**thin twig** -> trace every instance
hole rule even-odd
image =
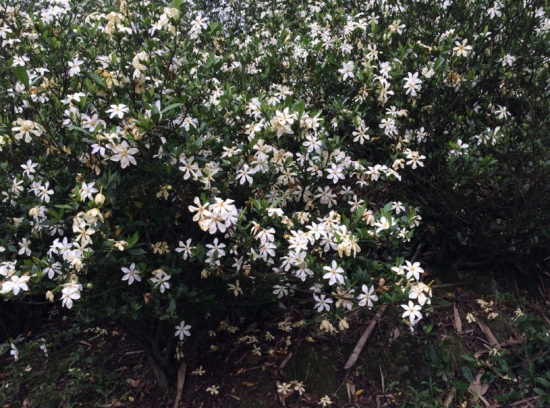
[[[381,317],[384,313],[387,307],[385,303],[376,314],[375,318],[371,320],[370,324],[368,326],[363,333],[361,337],[357,343],[353,351],[349,357],[343,369],[348,369],[352,367],[356,362],[358,358],[360,353],[364,347],[366,342],[370,336],[375,327],[377,322]]]
[[[524,403],[528,403],[534,401],[535,401],[541,398],[540,396],[536,396],[534,397],[525,399],[515,402],[511,404],[510,405],[510,406],[514,406],[519,405]]]
[[[280,365],[279,368],[282,369],[286,366],[291,358],[292,358],[293,354],[291,351],[286,358],[283,361]]]

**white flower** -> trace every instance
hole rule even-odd
[[[246,164],[245,163],[241,169],[237,171],[238,175],[237,174],[236,180],[240,180],[240,184],[242,185],[246,182],[248,182],[251,186],[253,183],[253,178],[250,176],[255,174],[256,173],[256,169],[252,169]]]
[[[406,162],[407,165],[411,165],[412,169],[416,169],[417,165],[421,167],[425,167],[422,161],[423,160],[427,158],[423,155],[421,155],[416,151],[411,151],[410,149],[406,149],[405,152],[407,156],[406,157],[410,160]]]
[[[182,241],[179,241],[179,247],[174,250],[179,253],[183,252],[182,257],[185,260],[190,256],[192,255],[192,250],[196,248],[192,245],[191,247],[192,241],[191,237],[186,241],[185,245]]]
[[[409,299],[417,299],[420,306],[422,306],[427,303],[430,304],[431,302],[430,298],[425,294],[431,295],[431,291],[430,287],[421,282],[413,285],[412,286],[409,293]]]
[[[25,56],[19,56],[15,55],[13,58],[13,62],[12,67],[21,66],[25,66],[26,62],[27,62],[31,59]]]
[[[272,293],[278,296],[278,298],[281,298],[288,295],[288,289],[286,286],[282,285],[274,285],[273,287],[274,289]]]
[[[31,134],[36,136],[40,136],[44,133],[45,129],[39,124],[35,122],[28,120],[24,120],[20,118],[12,124],[20,125],[12,128],[12,132],[13,131],[18,133],[14,135],[17,140],[19,140],[25,137],[25,142],[29,144],[32,140]]]
[[[405,311],[402,316],[403,318],[408,317],[409,317],[411,323],[414,324],[423,317],[422,316],[421,312],[420,314],[421,306],[417,305],[414,305],[412,301],[409,301],[408,305],[401,305],[401,307],[405,309]],[[416,317],[417,319],[414,318]]]
[[[62,306],[71,309],[73,305],[73,300],[76,300],[80,298],[80,292],[77,290],[71,291],[67,291],[63,290],[61,298],[62,300]]]
[[[203,368],[202,366],[203,365],[199,366],[199,368],[193,371],[192,370],[192,375],[197,375],[201,376],[206,372]]]
[[[233,291],[236,297],[240,294],[238,293],[243,294],[242,288],[241,288],[238,280],[237,279],[235,284],[228,284],[228,291]]]
[[[43,269],[42,274],[47,274],[49,279],[53,279],[53,278],[57,272],[57,274],[62,274],[61,267],[62,267],[61,263],[57,262],[53,263],[49,263],[47,267]]]
[[[344,278],[342,274],[344,273],[344,272],[343,268],[339,267],[334,259],[332,262],[332,267],[326,266],[323,267],[324,270],[329,271],[322,277],[325,279],[330,279],[329,281],[329,285],[332,285],[336,283],[344,285]]]
[[[513,66],[516,60],[516,57],[509,54],[506,54],[500,61],[502,64],[502,66],[507,66],[505,65]]]
[[[500,17],[502,13],[500,10],[500,6],[499,2],[494,2],[494,3],[493,7],[492,7],[487,10],[487,14],[492,20],[495,16]]]
[[[210,392],[212,395],[216,395],[219,394],[219,391],[218,391],[220,387],[215,385],[211,385],[213,386],[207,388],[206,391]]]
[[[132,263],[129,268],[125,267],[120,268],[124,273],[125,274],[122,278],[123,281],[127,281],[130,286],[134,281],[135,280],[139,282],[141,281],[140,273],[139,271],[135,269],[135,263]]]
[[[176,330],[175,337],[180,337],[180,340],[183,340],[186,335],[188,337],[191,336],[190,332],[191,326],[189,325],[185,325],[185,321],[182,320],[179,325],[175,326]]]
[[[424,271],[420,266],[420,262],[415,262],[413,265],[410,261],[406,261],[407,266],[404,267],[408,270],[407,271],[406,278],[409,279],[413,276],[417,282],[420,278],[420,273],[421,275]]]
[[[31,243],[31,241],[26,239],[27,238],[22,238],[22,241],[17,244],[20,246],[20,250],[18,252],[19,256],[20,255],[26,254],[24,255],[29,256],[31,255],[31,251],[29,247]]]
[[[369,309],[373,307],[373,301],[378,301],[378,296],[374,294],[374,285],[372,285],[369,289],[367,285],[362,285],[362,289],[363,293],[360,294],[356,299],[360,300],[358,304],[359,306],[363,306],[368,305]]]
[[[286,383],[286,382],[281,383],[283,384],[279,384],[277,385],[278,391],[278,393],[280,393],[284,395],[286,395],[290,393],[292,393],[291,385]]]
[[[75,223],[73,226],[73,232],[78,233],[78,235],[76,239],[77,242],[80,241],[82,246],[84,247],[93,243],[92,238],[91,240],[90,235],[92,235],[96,232],[94,229],[90,228],[86,228],[86,224],[83,222],[79,223]]]
[[[345,179],[345,177],[342,172],[342,167],[339,165],[331,164],[331,168],[327,170],[328,174],[327,179],[332,179],[334,184],[338,183],[339,179]]]
[[[462,44],[458,41],[455,42],[456,47],[453,48],[453,55],[467,57],[469,53],[472,49],[472,46],[468,45],[467,44],[468,40],[464,39],[462,43]]]
[[[411,96],[415,96],[417,95],[416,91],[419,91],[421,88],[421,84],[423,81],[419,78],[418,77],[419,73],[415,72],[413,76],[413,74],[409,72],[408,74],[408,78],[403,79],[406,81],[404,88],[407,90],[405,94],[411,94]]]
[[[95,182],[90,183],[88,184],[85,182],[83,182],[81,187],[79,191],[80,196],[80,200],[83,201],[87,198],[87,199],[91,200],[93,199],[92,194],[98,192],[98,191],[95,187],[94,189]]]
[[[30,159],[26,162],[27,163],[20,166],[24,169],[23,174],[24,175],[28,177],[28,178],[32,180],[33,178],[32,174],[30,173],[35,173],[35,167],[39,166],[38,165],[38,163],[33,163]]]
[[[377,227],[376,233],[378,234],[379,233],[383,230],[385,230],[389,229],[391,225],[389,221],[385,218],[387,217],[381,217],[379,222],[375,223],[374,226]],[[392,219],[392,223],[393,225],[393,221]]]
[[[43,352],[45,355],[47,359],[48,355],[48,354],[46,342],[44,338],[41,339],[42,344],[39,347]]]
[[[345,80],[349,77],[350,78],[354,78],[353,70],[354,68],[354,62],[350,61],[346,63],[342,63],[343,68],[338,70],[343,76],[343,80]]]
[[[328,405],[332,405],[333,403],[330,398],[329,396],[325,395],[325,396],[321,398],[320,403],[319,401],[318,405],[323,405],[321,406],[326,407]]]
[[[505,107],[498,105],[497,105],[499,109],[495,110],[494,113],[497,114],[499,119],[507,119],[510,114],[506,107]]]
[[[164,293],[165,290],[170,288],[170,284],[167,282],[171,277],[172,276],[165,273],[165,272],[159,269],[159,270],[154,271],[155,278],[150,278],[152,282],[156,284],[156,286],[160,286],[160,293]]]
[[[122,104],[112,104],[114,105],[110,105],[110,109],[106,111],[106,113],[110,113],[110,118],[112,118],[116,116],[121,119],[124,117],[124,113],[128,113],[129,111],[128,107],[126,105]]]
[[[328,298],[323,294],[319,296],[318,297],[315,293],[314,296],[313,294],[314,298],[317,303],[317,304],[313,307],[318,309],[317,310],[320,314],[325,308],[327,312],[328,311],[330,310],[330,304],[334,302],[333,301],[332,299]]]
[[[41,184],[37,189],[38,191],[37,195],[41,200],[42,201],[46,201],[44,202],[49,203],[50,199],[50,195],[54,194],[54,189],[48,189],[49,187],[49,181],[46,181],[43,187]]]
[[[133,156],[139,152],[139,149],[135,148],[129,148],[129,147],[126,141],[121,142],[123,143],[117,145],[113,147],[113,146],[109,145],[109,147],[115,154],[109,160],[116,161],[120,161],[122,168],[126,168],[129,164],[138,164]]]
[[[405,211],[405,208],[402,202],[392,202],[392,206],[391,209],[394,210],[395,210],[396,214],[400,214],[401,211]]]
[[[85,62],[76,58],[72,61],[68,62],[68,64],[70,68],[69,72],[69,76],[72,77],[75,75],[77,75],[81,72],[80,67],[80,66]]]
[[[11,343],[11,348],[10,353],[14,358],[15,361],[17,361],[19,357],[19,352],[14,343]]]
[[[28,291],[28,287],[26,283],[29,281],[30,277],[28,276],[22,276],[20,277],[16,275],[12,275],[8,280],[3,282],[1,287],[0,294],[6,294],[13,290],[14,295],[18,295],[19,290]]]
[[[295,381],[294,382],[294,390],[298,391],[299,395],[302,395],[305,391],[304,385],[303,382]]]

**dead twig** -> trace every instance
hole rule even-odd
[[[385,387],[385,381],[381,366],[380,364],[379,367],[381,379],[381,385],[383,394],[387,393],[386,392]]]
[[[535,396],[535,397],[523,399],[510,404],[510,407],[526,403],[529,403],[537,400],[541,398],[540,396]]]
[[[292,358],[293,354],[294,353],[290,352],[280,365],[279,368],[282,369],[286,366],[290,359]]]
[[[272,366],[276,363],[274,362],[270,363],[267,363],[263,365],[249,368],[241,368],[237,371],[236,375],[244,374],[245,373],[252,370],[259,369],[264,369],[268,367]]]
[[[470,284],[470,282],[459,282],[455,283],[437,284],[431,285],[432,288],[440,288],[447,287],[460,286]]]
[[[360,338],[355,347],[353,351],[349,357],[343,369],[348,369],[352,367],[356,362],[366,342],[372,333],[375,327],[377,322],[381,317],[384,313],[387,307],[385,303],[376,314],[374,319],[372,319]]]

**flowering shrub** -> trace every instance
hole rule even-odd
[[[368,2],[356,9],[338,1],[279,4],[255,2],[225,3],[210,16],[196,4],[179,0],[163,5],[146,2],[91,2],[37,1],[31,6],[6,5],[0,15],[2,104],[0,108],[1,208],[1,292],[7,299],[45,296],[67,308],[80,307],[92,316],[117,320],[160,368],[169,369],[176,341],[184,341],[211,316],[222,315],[235,300],[292,302],[296,300],[319,313],[320,328],[330,333],[349,327],[345,314],[358,307],[371,308],[381,302],[401,305],[400,314],[411,329],[422,317],[422,308],[430,303],[431,287],[421,281],[422,265],[412,261],[411,238],[422,217],[401,188],[415,185],[430,158],[423,150],[435,148],[431,101],[475,86],[475,74],[459,70],[476,51],[464,35],[448,31],[428,35],[412,22],[406,23],[407,9],[397,1]],[[462,159],[475,143],[445,143],[445,157],[451,164]],[[544,11],[526,3],[525,10],[536,15],[538,38],[548,38]],[[445,16],[448,2],[433,2],[430,12]],[[503,54],[504,68],[518,60]],[[493,107],[490,94],[483,108]],[[486,29],[480,39],[490,41]]]

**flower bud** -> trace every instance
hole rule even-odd
[[[339,329],[342,331],[348,329],[349,329],[349,325],[345,317],[339,321]]]
[[[55,301],[54,300],[54,296],[52,292],[51,291],[47,291],[46,295],[46,299],[51,302]]]
[[[324,319],[321,323],[320,328],[321,330],[325,330],[327,332],[332,332],[333,328],[334,329],[332,325],[329,321],[330,320]]]
[[[94,199],[95,204],[100,205],[101,205],[104,203],[105,199],[105,196],[101,193],[97,193]]]

